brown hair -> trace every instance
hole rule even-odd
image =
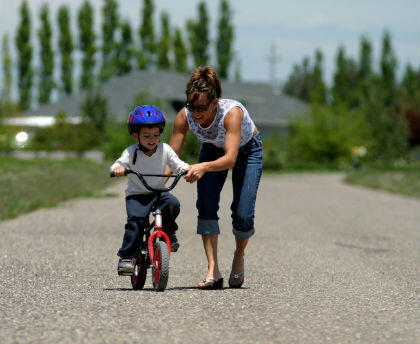
[[[203,93],[207,94],[208,101],[211,101],[216,98],[221,98],[222,92],[220,82],[217,75],[212,66],[206,66],[205,68],[199,67],[195,69],[191,78],[187,85],[186,90],[187,100],[192,94],[192,101],[196,100],[199,94]]]

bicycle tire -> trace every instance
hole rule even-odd
[[[169,256],[167,244],[163,241],[157,241],[154,246],[154,253],[152,271],[153,286],[156,291],[164,291],[167,285],[169,274]]]
[[[137,259],[133,275],[131,276],[131,280],[132,288],[135,290],[139,290],[143,289],[146,280],[147,274],[148,265],[147,264],[145,255],[141,255],[140,263]]]

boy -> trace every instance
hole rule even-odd
[[[181,160],[169,145],[160,142],[160,135],[163,131],[165,124],[165,118],[163,112],[153,105],[144,105],[136,107],[129,115],[128,122],[129,133],[138,143],[127,147],[121,155],[109,169],[114,172],[116,177],[123,177],[126,168],[133,169],[145,174],[164,174],[167,164],[175,174],[188,169],[189,165]],[[155,194],[146,189],[136,175],[128,175],[127,189],[125,190],[126,198],[127,222],[125,226],[125,232],[122,245],[117,254],[120,258],[118,264],[118,273],[123,276],[134,272],[134,258],[138,257],[140,244],[148,221],[150,210],[156,200]],[[180,211],[180,204],[177,198],[166,191],[161,197],[161,205],[164,231],[168,234],[171,244],[171,251],[175,252],[180,247],[175,234],[177,227],[175,220]],[[145,177],[149,185],[153,187],[164,187],[164,178],[152,177]]]

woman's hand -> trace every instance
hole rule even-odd
[[[187,170],[188,170],[188,174],[184,177],[187,182],[192,183],[193,183],[202,178],[202,177],[207,171],[207,163],[205,162],[203,163],[195,164],[190,166]]]
[[[118,177],[123,177],[125,172],[125,168],[122,166],[118,166],[116,167],[115,167],[113,171],[115,176]]]

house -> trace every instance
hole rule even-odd
[[[125,120],[136,95],[145,90],[151,97],[162,99],[168,104],[168,108],[164,109],[168,121],[173,121],[178,111],[184,106],[186,100],[185,88],[190,76],[189,74],[182,74],[170,71],[137,71],[129,75],[112,79],[101,86],[101,93],[107,100],[109,113],[118,118]],[[278,92],[273,92],[272,86],[266,83],[242,82],[222,81],[223,97],[235,99],[241,102],[245,105],[263,136],[273,134],[282,135],[287,132],[290,118],[300,113],[308,111],[308,105],[300,100]],[[39,106],[38,108],[26,111],[13,118],[6,119],[4,124],[31,127],[52,125],[54,117],[60,110],[64,110],[70,120],[74,123],[80,122],[81,104],[87,96],[87,90],[61,99],[55,103]]]

